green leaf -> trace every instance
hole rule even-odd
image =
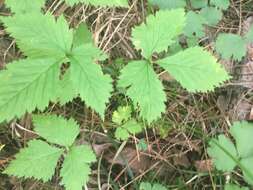
[[[67,3],[68,4],[72,6],[75,4],[80,3],[90,4],[96,6],[115,6],[128,7],[128,1],[126,0],[65,0]]]
[[[45,182],[51,179],[54,174],[56,165],[57,165],[58,160],[63,153],[62,149],[55,148],[42,141],[38,140],[33,140],[28,143],[28,147],[23,149],[16,155],[16,159],[12,161],[5,171],[3,172],[9,175],[13,175],[18,177],[33,178],[41,180]]]
[[[91,44],[86,44],[77,48],[73,50],[72,56],[70,58],[71,63],[70,68],[70,72],[72,84],[74,88],[79,92],[81,98],[86,104],[88,106],[95,110],[104,119],[104,113],[106,106],[106,104],[109,100],[111,93],[113,89],[112,84],[112,80],[109,75],[104,75],[99,65],[95,63],[95,60],[101,59],[105,58],[102,52]]]
[[[191,4],[191,5],[194,9],[198,9],[203,8],[207,6],[208,2],[207,0],[190,0]]]
[[[201,38],[204,36],[205,36],[204,28],[204,24],[207,24],[207,22],[205,18],[200,14],[196,13],[192,11],[188,11],[186,17],[186,25],[184,29],[184,34],[188,37],[192,37],[192,35],[196,35],[194,36]]]
[[[112,121],[117,124],[120,125],[124,122],[129,120],[131,117],[131,115],[132,111],[130,106],[122,106],[118,107],[117,111],[115,111],[113,112]]]
[[[230,1],[228,0],[211,0],[210,3],[210,4],[215,6],[219,8],[224,10],[228,9],[229,5],[230,5]]]
[[[244,178],[249,184],[253,185],[253,164],[252,166],[253,160],[253,155],[250,156],[252,157],[248,157],[241,159],[240,164],[242,165],[241,169],[243,173]],[[253,147],[249,145],[249,141],[247,146],[251,147],[251,148]]]
[[[44,5],[45,1],[46,0],[37,0],[32,3],[31,4],[31,0],[5,0],[5,2],[7,5],[7,7],[10,7],[12,11],[13,12],[17,14],[23,14],[33,12],[40,12],[43,5]]]
[[[173,0],[149,0],[149,4],[150,3],[153,5],[157,6],[161,9],[169,9],[184,8],[186,5],[186,1],[184,0],[175,0],[177,1]]]
[[[62,80],[59,80],[57,88],[57,96],[60,104],[63,105],[71,101],[79,95],[78,93],[78,89],[75,89],[73,85],[71,80],[71,76],[70,69],[68,69],[65,73],[62,78]]]
[[[226,184],[225,189],[226,190],[250,190],[246,187],[241,187],[234,184]]]
[[[58,144],[64,146],[71,146],[74,142],[75,139],[79,133],[79,127],[76,122],[72,119],[67,120],[62,117],[54,115],[34,115],[33,118],[33,122],[35,126],[35,130],[41,137],[45,138],[48,142]]]
[[[80,146],[76,146],[71,148],[69,152],[66,156],[62,166],[62,168],[60,172],[61,178],[62,176],[61,185],[65,186],[66,190],[82,190],[82,186],[83,186],[88,182],[89,176],[91,172],[90,165],[90,163],[96,161],[96,158],[93,152],[88,146],[82,145]]]
[[[140,185],[140,190],[152,190],[152,185],[150,183],[146,182],[142,182]]]
[[[226,71],[221,66],[217,61],[215,57],[208,52],[204,50],[200,47],[192,47],[194,48],[189,48],[172,56],[163,59],[158,61],[158,64],[171,74],[184,88],[191,92],[205,92],[214,90],[214,88],[218,86],[223,82],[230,78]]]
[[[215,44],[216,50],[220,55],[221,53],[222,58],[225,59],[229,60],[232,56],[234,60],[238,60],[239,61],[246,55],[247,49],[245,41],[241,36],[234,34],[221,33],[218,37]]]
[[[168,189],[160,184],[154,184],[152,188],[152,185],[150,183],[146,182],[142,182],[140,186],[140,190],[166,190]]]
[[[127,90],[127,95],[133,100],[134,104],[140,106],[140,116],[147,120],[149,124],[150,123],[160,117],[161,113],[165,111],[165,106],[164,102],[166,101],[166,95],[164,91],[163,92],[163,87],[161,82],[156,75],[156,74],[150,64],[144,61],[133,61],[128,64],[122,71],[118,85],[124,88],[130,87]]]
[[[72,32],[69,28],[68,24],[62,15],[58,19],[56,23],[54,16],[48,14],[44,16],[42,13],[33,12],[23,15],[17,15],[10,17],[1,17],[1,20],[4,24],[8,33],[14,38],[15,38],[18,46],[23,51],[25,55],[31,58],[38,58],[51,57],[59,59],[63,59],[67,53],[71,50],[73,36]]]
[[[54,101],[57,97],[57,87],[59,79],[60,71],[60,64],[54,60],[50,59],[26,59],[22,60],[16,61],[7,65],[7,70],[0,71],[0,79],[1,83],[0,88],[0,122],[3,122],[5,120],[10,121],[14,117],[19,117],[28,112],[30,113],[36,109],[42,110],[48,105],[49,101]]]
[[[166,190],[168,189],[160,184],[154,184],[153,186],[153,190]]]
[[[74,32],[73,44],[73,48],[75,48],[82,45],[89,43],[93,43],[92,34],[89,30],[86,24],[80,24],[79,26]]]
[[[212,26],[216,25],[221,20],[223,15],[222,11],[214,7],[206,7],[202,9],[201,8],[200,15],[208,22],[205,24]]]
[[[236,150],[234,145],[228,138],[223,135],[221,135],[217,138],[219,139],[212,139],[209,144],[209,148],[207,150],[208,154],[213,158],[216,168],[223,171],[232,171],[237,164],[233,159],[238,159],[237,151]]]
[[[158,53],[167,50],[169,45],[175,43],[174,38],[181,34],[185,25],[185,14],[183,9],[176,9],[174,10],[160,11],[155,14],[157,15],[151,15],[147,17],[146,24],[144,23],[139,26],[135,27],[132,32],[132,39],[133,43],[138,50],[141,49],[143,57],[149,59],[153,53],[157,52]],[[177,18],[177,22],[175,22],[175,18]]]
[[[247,157],[252,156],[253,158],[253,149],[251,145],[250,147],[248,143],[252,140],[253,134],[253,124],[245,121],[241,122],[235,122],[231,128],[230,127],[230,132],[234,138],[236,142],[236,146],[240,157],[244,158]]]
[[[143,127],[135,120],[130,120],[120,127],[117,128],[115,134],[116,138],[122,140],[127,140],[130,136],[131,135],[135,135],[141,132],[142,132]]]

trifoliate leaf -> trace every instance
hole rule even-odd
[[[221,20],[223,15],[222,11],[214,7],[206,7],[202,9],[201,8],[200,15],[208,22],[205,24],[212,26],[216,25]]]
[[[104,75],[100,66],[95,63],[95,59],[96,60],[104,58],[102,52],[91,44],[85,44],[87,45],[80,46],[74,49],[72,55],[70,59],[71,62],[70,69],[71,80],[74,88],[78,91],[82,100],[85,101],[86,105],[90,107],[96,111],[104,119],[104,113],[106,106],[106,104],[109,100],[113,88],[112,85],[112,80],[109,75]]]
[[[5,171],[3,172],[9,175],[13,175],[18,177],[33,178],[41,180],[45,182],[51,179],[54,174],[56,165],[57,165],[58,160],[63,152],[63,150],[61,149],[55,148],[42,141],[38,140],[33,140],[28,143],[28,147],[23,149],[16,155],[16,159],[12,161]]]
[[[135,105],[139,105],[140,109],[140,116],[145,119],[150,123],[158,118],[165,110],[165,106],[164,102],[166,101],[166,97],[162,84],[159,80],[150,64],[144,61],[133,61],[128,64],[122,71],[118,85],[124,88],[130,87],[127,90],[127,94],[133,101]]]
[[[239,61],[245,56],[247,51],[246,50],[247,47],[246,46],[245,40],[240,36],[235,34],[231,34],[223,33],[221,34],[219,34],[215,44],[216,50],[220,55],[221,53],[222,58],[225,59],[230,60],[228,59],[232,58]]]
[[[78,146],[72,147],[66,156],[62,166],[62,168],[60,172],[61,178],[62,176],[61,185],[65,186],[66,190],[82,190],[82,187],[88,182],[89,176],[91,172],[90,165],[90,163],[96,161],[96,158],[92,150],[88,147],[84,145],[80,145],[82,146]]]
[[[149,0],[149,4],[150,3],[155,6],[157,6],[161,9],[171,9],[184,8],[186,5],[186,0],[175,0],[177,1],[173,0]]]
[[[194,48],[189,48],[172,56],[163,59],[158,61],[158,64],[171,74],[184,88],[191,92],[205,92],[214,90],[214,88],[219,86],[222,83],[230,78],[226,71],[221,66],[217,61],[215,57],[208,52],[204,50],[200,47],[192,47]]]
[[[189,11],[186,15],[186,25],[184,29],[184,34],[188,37],[192,37],[194,34],[197,37],[201,38],[202,37],[205,35],[204,29],[204,24],[207,24],[207,22],[205,18],[200,14],[196,13],[192,11]]]
[[[194,9],[198,9],[206,7],[208,3],[208,0],[190,0],[191,5]]]
[[[142,56],[148,59],[156,52],[158,53],[167,50],[168,46],[175,42],[174,38],[181,34],[185,25],[185,14],[183,9],[176,9],[174,10],[166,10],[157,12],[155,16],[151,15],[147,17],[146,24],[144,23],[139,26],[135,27],[132,32],[132,39],[133,43],[138,50],[142,50]],[[176,17],[178,22],[174,22]]]
[[[125,121],[128,121],[131,117],[131,115],[132,111],[130,106],[121,106],[117,109],[118,110],[113,112],[112,121],[117,124],[120,125]]]
[[[244,178],[249,184],[253,185],[253,164],[252,166],[253,160],[253,155],[250,156],[252,157],[247,157],[240,160],[240,164],[242,165],[241,169],[243,173]],[[252,146],[251,147],[252,149]]]
[[[225,186],[225,190],[250,190],[246,187],[241,187],[234,184],[226,184]]]
[[[17,14],[23,14],[33,12],[40,12],[43,5],[44,5],[45,1],[46,0],[37,0],[32,3],[31,2],[30,0],[5,0],[5,2],[7,5],[7,7],[10,7],[12,12],[16,13]]]
[[[0,122],[3,122],[4,120],[9,121],[15,117],[19,117],[28,112],[30,113],[36,109],[42,110],[48,105],[49,101],[54,101],[57,97],[57,87],[59,79],[60,71],[60,64],[52,59],[25,59],[23,60],[16,61],[7,65],[7,70],[0,71],[0,79],[1,83],[0,88]]]
[[[68,147],[72,145],[75,139],[79,133],[79,127],[76,122],[72,119],[67,120],[62,117],[54,115],[34,115],[32,119],[35,127],[35,131],[42,137],[46,139],[48,142],[57,144]]]
[[[81,45],[83,45],[89,43],[93,43],[92,36],[92,35],[87,26],[88,25],[82,24],[79,25],[79,26],[74,32],[73,44],[73,48],[75,48]]]
[[[234,138],[236,142],[236,145],[239,155],[244,158],[247,157],[252,156],[253,158],[253,149],[251,145],[250,147],[248,143],[252,140],[253,134],[253,124],[245,121],[241,122],[235,122],[232,127],[231,126],[230,132]]]
[[[73,36],[72,32],[69,28],[68,24],[62,15],[58,19],[56,23],[54,16],[48,14],[44,16],[42,13],[32,12],[24,15],[15,15],[11,17],[1,17],[1,21],[3,21],[7,31],[12,37],[16,39],[17,44],[22,51],[23,51],[25,55],[31,58],[38,58],[51,57],[59,59],[63,59],[67,53],[71,50]]]
[[[72,6],[78,3],[82,3],[89,4],[96,6],[115,6],[124,7],[128,7],[128,1],[126,0],[65,0],[67,4],[71,5]]]
[[[127,122],[123,125],[117,128],[115,133],[115,137],[120,140],[127,140],[130,136],[131,135],[135,135],[141,132],[142,132],[142,125],[138,123],[138,122],[134,120],[131,120]]]
[[[211,0],[210,3],[210,4],[215,6],[221,9],[225,10],[229,7],[230,3],[230,1],[228,0]]]
[[[236,150],[234,145],[228,138],[223,135],[221,135],[217,138],[219,139],[212,139],[209,144],[209,148],[207,150],[208,154],[213,158],[216,168],[223,171],[232,171],[237,164],[234,160],[234,159],[238,159],[237,151]]]

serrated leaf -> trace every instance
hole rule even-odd
[[[119,125],[123,123],[124,121],[128,121],[130,119],[132,111],[130,106],[120,106],[117,110],[113,112],[112,121],[117,124]]]
[[[76,122],[72,119],[67,120],[62,117],[54,115],[34,115],[32,119],[34,124],[35,128],[34,130],[42,137],[46,139],[48,142],[53,143],[67,147],[72,145],[73,144],[75,139],[79,133],[79,127]]]
[[[223,15],[222,11],[214,7],[206,7],[202,9],[201,8],[200,15],[208,22],[205,24],[212,26],[216,25],[221,20]]]
[[[250,190],[246,187],[241,187],[234,184],[226,184],[225,186],[225,190]]]
[[[213,158],[216,168],[223,171],[232,171],[237,164],[233,159],[238,159],[237,151],[236,150],[234,145],[228,138],[223,135],[221,135],[217,138],[219,139],[212,139],[209,144],[209,148],[207,150],[208,154]],[[233,158],[230,157],[232,156]]]
[[[164,102],[166,101],[166,96],[161,82],[156,75],[156,74],[150,64],[144,61],[134,61],[129,63],[122,71],[118,85],[121,87],[126,88],[128,87],[127,91],[127,95],[132,99],[135,104],[140,106],[140,116],[145,119],[150,123],[158,118],[165,110],[165,106]]]
[[[132,39],[133,43],[138,50],[142,50],[142,56],[149,59],[153,53],[157,52],[158,53],[167,50],[169,45],[175,43],[174,37],[175,38],[182,33],[185,25],[185,14],[183,9],[177,9],[173,10],[167,10],[157,12],[155,16],[153,15],[148,16],[146,20],[146,24],[144,23],[139,26],[135,27],[132,31]],[[178,22],[174,22],[176,17]]]
[[[112,80],[109,75],[104,75],[101,68],[94,61],[105,57],[99,49],[95,47],[91,44],[85,44],[87,45],[80,46],[73,50],[72,56],[70,59],[71,64],[70,68],[71,76],[71,80],[74,88],[79,93],[82,100],[85,101],[86,105],[90,107],[96,111],[104,119],[104,113],[106,106],[106,104],[109,100],[111,93],[113,89],[112,84]]]
[[[42,141],[38,140],[33,140],[28,143],[28,147],[20,150],[20,152],[15,156],[16,158],[17,159],[13,160],[4,172],[5,173],[9,175],[13,175],[18,177],[33,178],[41,180],[45,182],[51,179],[54,174],[56,165],[57,165],[58,160],[63,152],[63,151],[64,150],[53,147]]]
[[[32,3],[31,4],[31,0],[5,0],[5,2],[7,5],[7,7],[10,7],[12,12],[16,13],[17,14],[23,14],[33,12],[40,12],[43,5],[44,5],[45,1],[46,0],[37,0]]]
[[[194,48],[189,48],[174,55],[163,59],[158,61],[158,64],[171,74],[184,88],[191,92],[205,92],[214,90],[214,88],[220,86],[221,82],[222,83],[230,78],[226,71],[221,66],[217,61],[215,57],[208,52],[204,50],[200,47],[192,47]]]
[[[19,47],[24,53],[27,56],[31,58],[39,58],[50,57],[58,59],[63,59],[67,53],[71,50],[73,35],[66,21],[62,16],[58,18],[56,23],[54,16],[48,14],[44,15],[38,12],[30,12],[32,13],[21,15],[15,15],[11,17],[1,17],[1,20],[6,28],[7,32],[14,38],[16,39],[16,42]]]
[[[127,140],[130,136],[131,135],[135,135],[141,132],[142,132],[142,125],[137,122],[138,121],[131,119],[133,120],[131,120],[127,122],[123,125],[117,128],[115,133],[115,137],[118,139],[123,140]]]
[[[66,156],[62,166],[62,168],[60,172],[61,178],[62,176],[61,185],[65,186],[66,190],[82,190],[82,186],[83,186],[88,182],[89,176],[91,172],[90,165],[88,165],[92,162],[96,161],[96,158],[93,152],[88,146],[82,145],[80,146],[76,146],[71,148],[69,152]]]
[[[89,4],[96,6],[115,6],[128,7],[128,1],[126,0],[65,0],[67,3],[68,4],[72,6],[78,3],[82,3]]]
[[[230,1],[228,0],[211,0],[210,3],[210,4],[215,6],[219,8],[224,10],[228,9],[229,5],[230,5]]]
[[[0,122],[6,121],[10,121],[12,118],[21,116],[27,112],[32,112],[37,108],[40,110],[42,110],[47,106],[50,101],[56,100],[57,96],[57,85],[59,80],[60,70],[60,64],[54,60],[50,59],[26,59],[22,60],[16,61],[7,65],[7,70],[0,71],[0,79],[1,83],[0,88]]]
[[[186,15],[186,25],[184,29],[184,34],[188,37],[192,37],[194,34],[197,37],[201,38],[201,37],[205,36],[204,28],[204,24],[207,24],[207,22],[206,20],[201,14],[193,12],[194,11],[188,11]]]
[[[82,45],[89,43],[93,43],[92,36],[92,35],[88,28],[86,24],[80,24],[76,30],[74,32],[73,44],[73,48],[75,48]]]
[[[177,1],[173,0],[149,0],[149,4],[150,3],[153,5],[157,6],[161,9],[171,9],[184,8],[186,5],[186,1],[184,0],[175,0]]]
[[[230,132],[234,138],[236,142],[236,146],[240,157],[244,158],[247,157],[252,156],[253,158],[253,149],[251,145],[250,147],[248,143],[252,140],[253,134],[253,124],[245,121],[241,122],[235,122],[231,128],[230,127]]]
[[[127,130],[127,129],[119,127],[119,128],[116,129],[115,134],[116,139],[125,141],[126,140],[130,137],[130,135],[128,131]]]
[[[61,105],[63,105],[71,101],[75,98],[79,96],[78,91],[78,89],[75,89],[71,80],[71,76],[70,69],[68,69],[65,73],[62,78],[62,80],[59,80],[57,88],[57,94],[58,100]]]
[[[241,36],[234,34],[221,33],[218,37],[215,44],[216,51],[220,54],[223,59],[227,59],[228,60],[232,58],[235,60],[236,60],[240,61],[246,54],[247,47],[245,41]]]

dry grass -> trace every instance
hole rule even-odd
[[[101,123],[100,119],[78,99],[65,106],[51,105],[47,111],[67,116],[72,116],[81,124],[83,133],[79,141],[88,141],[97,147],[110,142],[110,147],[104,147],[105,153],[100,155],[101,161],[98,166],[94,166],[94,174],[89,185],[93,189],[97,189],[98,185],[102,189],[107,189],[115,184],[123,189],[135,189],[138,182],[144,179],[158,181],[169,185],[175,189],[219,189],[220,177],[215,174],[211,165],[209,167],[206,151],[206,145],[207,139],[221,132],[227,133],[231,121],[238,118],[237,110],[239,102],[251,100],[251,91],[244,89],[237,90],[237,86],[232,83],[212,94],[190,94],[171,82],[164,81],[168,100],[166,113],[161,121],[157,122],[153,129],[149,129],[143,134],[131,140],[119,150],[120,144],[116,141],[111,139],[106,131],[111,127],[110,116],[115,107],[108,107],[108,119],[105,123]],[[73,28],[83,22],[87,23],[92,32],[95,43],[111,56],[107,64],[112,64],[113,60],[119,57],[129,60],[139,58],[140,54],[134,48],[131,42],[131,28],[144,20],[146,15],[145,2],[138,0],[133,0],[129,9],[113,8],[97,8],[79,5],[71,9],[57,0],[47,2],[46,11],[50,11],[56,16],[64,14]],[[0,154],[0,170],[4,168],[9,160],[13,158],[14,153],[30,139],[35,136],[28,130],[32,130],[29,114],[21,120],[13,122],[0,128],[0,144],[6,144],[7,149]],[[215,28],[210,29],[211,40],[221,31],[241,34],[243,30],[243,22],[248,17],[253,15],[253,4],[251,0],[234,0],[231,7],[226,13],[221,23]],[[62,189],[57,184],[57,178],[48,184],[44,184],[30,180],[25,181],[4,176],[0,174],[0,189]],[[3,28],[0,31],[0,67],[3,68],[6,63],[22,56],[12,39],[7,36]],[[159,131],[154,128],[165,125],[172,127],[167,137],[163,139],[159,138]],[[143,137],[148,144],[148,150],[143,152],[136,148],[136,144]],[[240,63],[228,63],[230,70],[234,75],[234,68]],[[120,155],[117,164],[112,161],[116,154]],[[212,41],[206,41],[204,45],[212,48]],[[1,15],[9,14],[5,9],[1,8]],[[204,169],[205,173],[198,173],[198,169]],[[111,174],[108,182],[108,172],[111,168]],[[239,174],[235,173],[236,178],[240,179]],[[199,167],[202,162],[202,168]]]

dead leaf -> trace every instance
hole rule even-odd
[[[206,160],[196,161],[195,164],[194,164],[198,172],[205,172],[212,171],[213,169],[213,163],[211,159]]]
[[[241,70],[241,75],[240,84],[245,87],[248,88],[253,88],[253,61],[250,61],[248,62],[244,65],[243,66]]]

